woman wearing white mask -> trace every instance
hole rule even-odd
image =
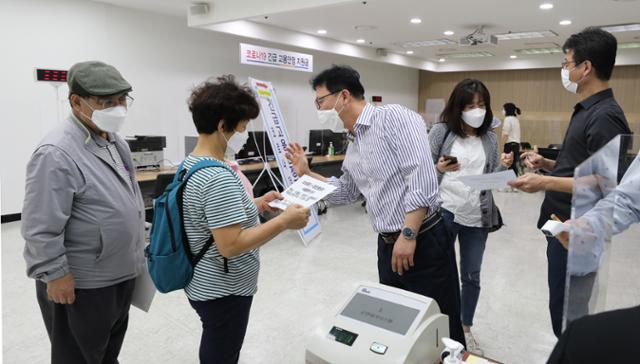
[[[490,105],[490,95],[484,84],[477,80],[465,79],[455,87],[441,116],[441,122],[434,125],[429,134],[429,139],[433,160],[437,161],[436,166],[440,183],[440,196],[442,200],[442,216],[450,232],[458,238],[460,246],[460,275],[462,284],[461,295],[461,316],[468,351],[483,354],[470,331],[480,291],[480,269],[488,233],[501,228],[502,220],[490,190],[484,191],[472,190],[457,179],[461,176],[484,174],[506,169],[512,164],[513,154],[503,154],[499,156],[496,134],[490,129],[493,117]]]
[[[266,210],[272,211],[267,202],[283,197],[278,192],[271,192],[262,197],[253,199],[247,194],[237,173],[226,167],[200,169],[188,180],[184,193],[184,223],[190,247],[194,254],[198,253],[212,235],[214,241],[200,262],[195,266],[193,278],[185,289],[189,301],[200,317],[203,325],[199,356],[201,363],[237,363],[248,323],[252,299],[257,290],[259,263],[258,248],[285,230],[303,228],[308,222],[309,210],[299,205],[293,205],[276,217],[261,225],[258,219],[259,213]],[[259,107],[250,89],[237,85],[232,76],[223,76],[212,82],[205,82],[194,90],[189,100],[189,106],[199,137],[195,148],[181,165],[187,170],[204,159],[211,159],[223,162],[225,153],[229,148],[233,154],[241,150],[247,139],[247,124],[259,114]]]

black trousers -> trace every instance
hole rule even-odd
[[[518,167],[520,164],[520,143],[511,142],[510,143],[506,143],[504,146],[504,153],[508,153],[513,152],[513,158],[514,156],[513,162],[510,168],[511,169],[515,172],[516,176],[519,174]]]
[[[416,242],[416,249],[414,255],[414,266],[401,276],[392,271],[391,261],[394,244],[386,244],[382,236],[378,236],[378,270],[380,283],[409,291],[429,297],[435,300],[438,304],[442,313],[449,316],[449,325],[450,337],[466,346],[461,320],[460,305],[460,291],[455,254],[452,236],[445,226],[445,222],[441,221],[430,229],[418,235]]]
[[[51,364],[117,364],[120,351],[128,325],[128,314],[135,283],[135,278],[112,286],[95,289],[76,289],[75,293],[76,297],[75,302],[70,305],[56,304],[48,299],[46,282],[36,281],[36,292],[39,305],[51,344]]]
[[[200,364],[234,364],[238,362],[241,349],[248,324],[249,317],[253,296],[228,296],[207,301],[189,301],[200,317],[203,328],[199,352]]]

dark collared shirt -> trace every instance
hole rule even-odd
[[[609,88],[595,94],[575,105],[571,120],[565,135],[562,147],[551,175],[559,177],[573,177],[575,168],[608,143],[611,139],[620,134],[631,134],[627,121],[621,108],[615,100],[612,90]],[[571,202],[572,194],[547,190],[542,206],[538,224],[538,229],[549,219],[551,214],[555,214],[562,220],[570,219],[571,213]]]

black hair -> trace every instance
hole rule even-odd
[[[485,104],[486,112],[484,120],[481,126],[475,129],[478,136],[485,135],[490,129],[493,118],[493,115],[490,104],[490,94],[487,88],[481,81],[474,79],[464,79],[455,86],[443,111],[440,116],[440,121],[447,124],[449,130],[460,137],[467,137],[462,128],[462,112],[467,105],[472,104],[476,93]]]
[[[249,87],[236,84],[234,75],[225,75],[217,78],[215,82],[209,80],[197,86],[193,91],[188,101],[189,109],[192,114],[192,118],[199,134],[212,134],[217,131],[220,120],[224,120],[224,131],[229,132],[235,130],[240,121],[254,119],[259,115],[260,109],[252,91]]]
[[[503,107],[505,111],[505,116],[516,116],[521,114],[521,110],[513,103],[508,102],[510,103],[504,103]]]
[[[326,87],[330,93],[336,93],[346,88],[354,98],[362,100],[364,97],[365,90],[360,81],[360,76],[358,72],[350,66],[344,65],[333,65],[332,67],[323,71],[314,77],[310,82],[314,90],[322,86]]]
[[[594,67],[597,78],[604,81],[608,81],[611,77],[615,63],[617,48],[617,40],[612,34],[598,27],[588,27],[579,33],[571,35],[565,42],[562,48],[565,55],[569,51],[573,51],[573,56],[576,66],[585,61],[589,60]]]

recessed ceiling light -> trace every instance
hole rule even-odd
[[[406,54],[410,55],[414,54],[414,51],[410,50],[409,50],[405,52],[407,53]]]
[[[318,31],[317,29],[317,33],[322,35],[327,34],[327,30],[323,29],[319,29]]]
[[[515,55],[510,55],[511,60],[512,59],[516,59],[518,57]]]
[[[362,44],[366,42],[365,39],[357,39],[356,42]]]
[[[636,31],[640,30],[640,23],[633,23],[629,24],[625,24],[613,25],[603,26],[600,28],[611,33],[618,32]]]
[[[531,55],[552,54],[557,54],[562,53],[562,49],[558,46],[559,47],[551,47],[535,48],[517,49],[516,48],[515,53],[522,55]]]
[[[413,18],[409,21],[413,24],[419,24],[423,21],[419,18]]]
[[[479,51],[477,52],[468,52],[458,53],[440,54],[436,56],[440,57],[444,57],[440,59],[448,58],[450,59],[467,58],[475,58],[490,57],[494,56],[494,54],[486,51]]]
[[[635,49],[640,48],[640,42],[628,42],[626,43],[619,43],[618,46],[619,49]]]
[[[559,23],[559,24],[564,26],[571,25],[572,23],[572,21],[567,19],[565,20],[561,20]]]
[[[551,30],[546,30],[544,31],[539,31],[517,32],[513,32],[501,34],[495,34],[499,41],[521,39],[531,39],[536,38],[555,37],[559,35]]]
[[[412,48],[432,46],[453,45],[457,45],[457,43],[448,39],[435,39],[437,40],[432,40],[420,41],[400,43],[399,45],[400,45],[404,48]]]
[[[372,25],[358,25],[354,26],[354,29],[358,31],[372,31],[377,29],[377,27]]]
[[[438,61],[442,63],[443,62],[445,62],[445,58],[440,58]]]
[[[549,3],[544,3],[540,5],[539,8],[543,10],[549,10],[553,8],[554,6],[553,4]]]
[[[444,35],[449,36],[451,36],[455,34],[453,31],[448,30],[444,32]]]

